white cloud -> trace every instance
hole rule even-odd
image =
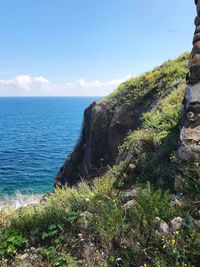
[[[109,80],[111,81],[103,82],[97,80],[91,81],[87,81],[83,79],[78,80],[73,82],[67,82],[64,84],[57,84],[53,82],[42,76],[34,77],[27,75],[19,75],[14,78],[7,80],[0,80],[0,96],[103,96],[108,94],[112,92],[118,85],[131,77],[132,76],[127,76],[121,79]]]

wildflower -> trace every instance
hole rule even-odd
[[[176,242],[176,240],[174,239],[173,240],[172,238],[171,243],[173,246]]]
[[[175,235],[179,235],[179,231],[175,231]]]

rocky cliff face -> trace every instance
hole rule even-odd
[[[82,129],[80,138],[73,151],[65,161],[55,179],[55,186],[74,185],[78,183],[82,178],[86,179],[90,179],[96,176],[100,176],[105,173],[109,166],[119,162],[119,148],[124,142],[126,136],[141,127],[144,113],[153,109],[157,106],[160,100],[165,97],[181,83],[185,78],[187,70],[188,58],[188,54],[186,54],[173,61],[168,61],[159,67],[138,77],[131,79],[120,85],[118,89],[112,94],[98,103],[94,102],[85,110]]]
[[[153,103],[158,92],[155,90],[150,99],[148,94],[143,96],[142,98],[132,102],[128,101],[119,106],[116,99],[112,97],[109,99],[105,99],[98,103],[94,102],[85,110],[81,135],[79,140],[73,151],[66,160],[56,177],[56,185],[62,186],[63,185],[75,185],[81,178],[90,179],[96,176],[101,176],[107,169],[108,165],[112,165],[115,161],[118,154],[118,147],[123,144],[124,139],[129,133],[141,126],[141,116]]]
[[[180,135],[181,143],[179,149],[179,155],[181,159],[186,161],[190,160],[198,155],[200,151],[200,0],[195,0],[197,11],[197,15],[195,19],[195,25],[196,27],[193,40],[193,48],[190,56],[189,65],[189,72],[187,76],[187,80],[188,84],[186,90],[184,105],[184,114],[181,132]]]

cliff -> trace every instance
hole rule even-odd
[[[103,175],[109,167],[119,161],[119,148],[123,143],[126,137],[142,126],[142,118],[144,114],[156,107],[161,99],[165,97],[173,90],[184,82],[187,71],[187,66],[188,54],[185,54],[175,60],[169,61],[151,71],[144,74],[138,77],[133,78],[122,84],[109,96],[97,103],[93,103],[85,110],[81,136],[73,151],[66,160],[64,164],[61,168],[55,179],[55,186],[72,185],[76,184],[82,179],[90,180],[91,178]]]
[[[39,205],[24,207],[17,210],[8,209],[0,213],[0,266],[57,267],[171,267],[200,267],[200,175],[199,154],[200,148],[199,127],[200,101],[199,97],[200,85],[199,42],[200,0],[194,0],[197,7],[196,29],[194,37],[194,47],[190,56],[186,53],[175,60],[169,60],[159,67],[138,77],[133,78],[122,84],[109,96],[97,103],[93,103],[85,112],[81,136],[73,151],[66,161],[56,177],[54,192]]]

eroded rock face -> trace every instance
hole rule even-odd
[[[108,166],[116,163],[119,151],[118,149],[123,143],[125,138],[128,134],[141,126],[142,122],[142,114],[150,109],[160,97],[160,92],[157,90],[153,90],[151,94],[147,93],[136,101],[129,102],[127,101],[118,106],[115,98],[111,98],[105,99],[97,103],[94,102],[85,110],[82,129],[80,137],[73,151],[65,161],[55,178],[55,186],[72,186],[77,184],[82,179],[90,179],[104,174],[108,167]],[[124,92],[124,96],[126,96],[126,92]]]
[[[105,100],[98,103],[94,102],[85,110],[83,124],[80,138],[73,151],[65,161],[63,166],[62,166],[55,179],[55,186],[71,186],[77,184],[82,178],[87,179],[102,175],[106,170],[108,165],[112,165],[114,163],[118,153],[118,148],[123,142],[128,133],[141,125],[141,121],[140,119],[141,115],[147,108],[142,101],[136,104],[132,103],[127,103],[117,108],[114,99],[111,100]]]
[[[200,148],[200,0],[194,0],[197,8],[197,16],[195,19],[195,23],[196,27],[193,40],[193,47],[190,58],[189,65],[188,85],[187,85],[185,98],[184,109],[184,114],[181,132],[180,135],[180,141],[181,141],[178,152],[179,156],[182,160],[186,161],[190,160],[200,153]]]

